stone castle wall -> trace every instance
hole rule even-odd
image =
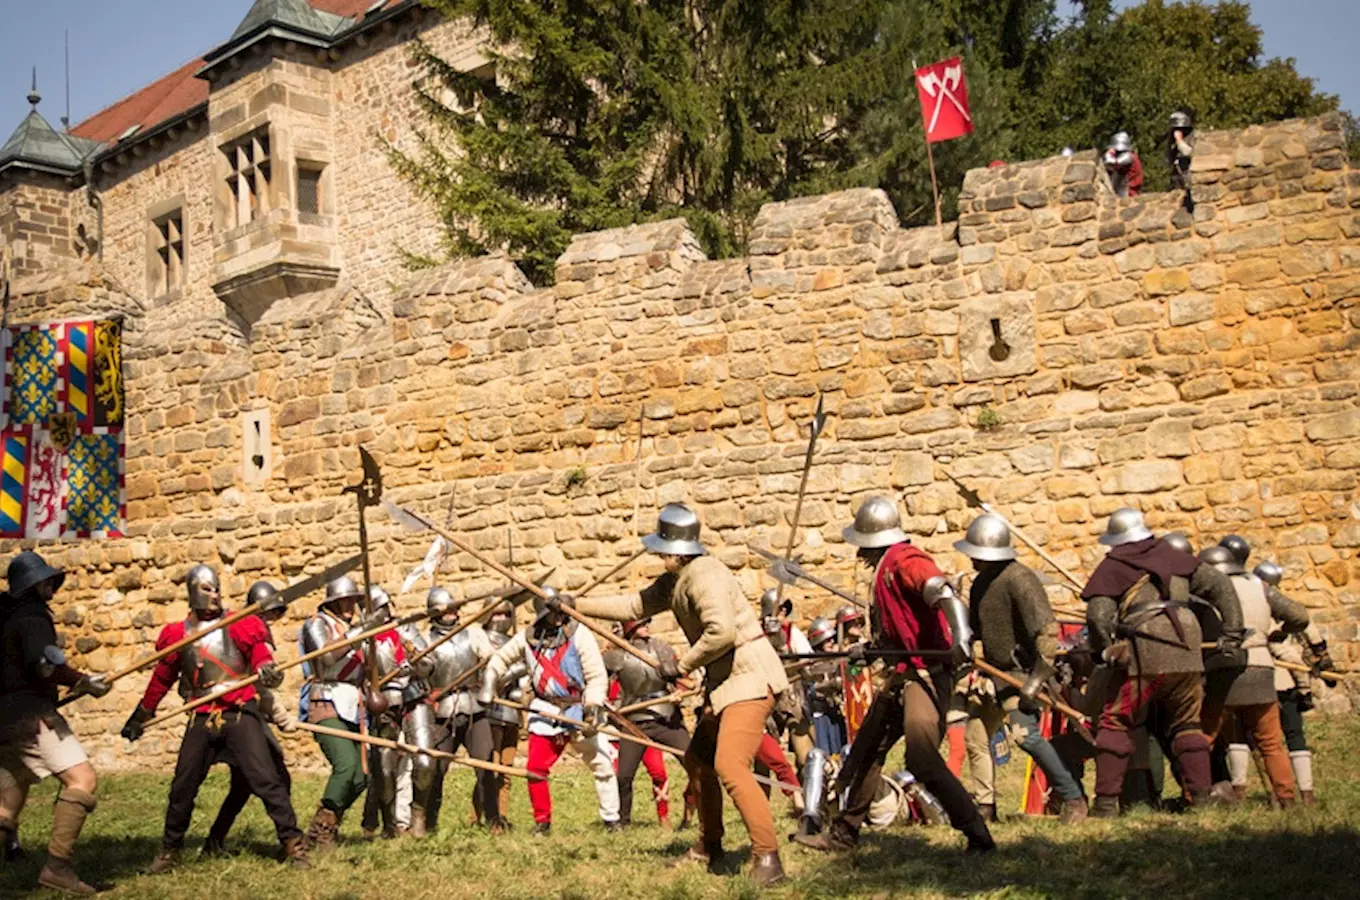
[[[556,286],[537,290],[503,257],[457,262],[410,277],[387,308],[353,285],[277,302],[242,341],[209,320],[171,329],[89,275],[83,288],[30,284],[11,316],[42,319],[89,298],[126,309],[128,538],[41,548],[73,572],[61,597],[61,620],[77,665],[105,672],[150,649],[159,625],[184,615],[182,577],[194,560],[217,564],[234,599],[256,578],[293,579],[355,550],[356,512],[341,487],[358,479],[357,446],[366,445],[381,463],[388,496],[441,521],[452,496],[453,528],[482,549],[533,574],[554,568],[553,584],[577,588],[630,554],[661,503],[684,499],[700,512],[713,553],[733,567],[752,600],[770,582],[747,545],[784,546],[805,447],[805,426],[820,392],[830,415],[811,474],[797,545],[805,563],[849,586],[858,577],[839,531],[864,495],[893,493],[913,537],[958,572],[967,568],[950,546],[973,516],[944,472],[962,478],[1074,571],[1089,572],[1102,554],[1094,539],[1113,508],[1138,505],[1157,531],[1184,529],[1198,545],[1237,531],[1286,568],[1286,590],[1309,605],[1346,670],[1357,665],[1360,435],[1360,173],[1346,166],[1337,121],[1323,118],[1200,136],[1192,213],[1169,193],[1119,201],[1101,190],[1093,160],[1056,158],[969,173],[957,224],[903,231],[883,193],[865,189],[764,207],[746,259],[708,261],[680,220],[579,236],[559,262]],[[75,724],[101,765],[151,765],[174,747],[175,729],[160,729],[129,754],[116,734],[146,680],[134,676],[103,700],[80,700]],[[376,513],[370,522],[375,577],[394,592],[429,543]],[[273,420],[272,479],[254,488],[243,479],[240,412],[268,408]],[[459,553],[445,576],[470,592],[498,583],[485,568]],[[284,658],[317,596],[299,602],[278,632]],[[826,596],[794,590],[800,618],[834,607]],[[657,569],[644,559],[611,587],[636,587]],[[422,590],[395,599],[404,611],[421,605]]]

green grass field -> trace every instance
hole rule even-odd
[[[553,779],[557,818],[550,839],[532,839],[527,798],[521,782],[515,787],[511,816],[520,827],[499,840],[464,823],[471,780],[464,771],[450,776],[440,833],[431,839],[365,843],[359,838],[357,813],[344,823],[347,842],[306,873],[292,872],[273,861],[273,830],[254,800],[232,834],[235,859],[199,862],[196,848],[226,788],[225,770],[214,773],[201,795],[184,867],[157,879],[139,874],[158,848],[168,781],[167,774],[107,777],[100,785],[101,804],[86,829],[78,860],[82,874],[114,884],[110,898],[392,900],[647,898],[651,900],[755,897],[758,892],[743,876],[715,877],[695,869],[671,871],[662,866],[693,839],[694,831],[666,832],[655,826],[648,785],[638,783],[634,828],[622,835],[606,835],[596,822],[593,791],[584,768],[574,764]],[[900,826],[866,835],[855,857],[822,857],[788,844],[783,854],[791,881],[765,895],[778,898],[934,898],[964,896],[1015,898],[1360,898],[1360,757],[1350,750],[1360,742],[1360,719],[1310,721],[1321,802],[1314,810],[1272,811],[1258,782],[1250,802],[1240,809],[1181,816],[1140,812],[1113,823],[1092,821],[1068,830],[1053,821],[1011,818],[994,829],[1001,848],[989,858],[964,860],[961,839],[949,829]],[[51,783],[35,791],[22,823],[22,837],[32,859],[0,871],[0,898],[44,896],[33,888],[50,824]],[[320,793],[322,779],[306,775],[295,783],[294,800],[304,827]],[[1004,808],[1016,809],[1023,762],[1017,758],[1001,770]],[[744,829],[729,806],[729,849],[738,870],[749,862]],[[678,773],[672,784],[675,816],[680,806]]]

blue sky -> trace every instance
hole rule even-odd
[[[63,34],[69,28],[71,61],[71,115],[75,123],[224,41],[251,6],[251,0],[48,0],[38,3],[21,0],[0,0],[0,142],[26,113],[31,66],[37,64],[43,113],[55,127],[64,111]],[[1264,28],[1267,55],[1296,57],[1300,72],[1315,79],[1322,90],[1341,95],[1342,106],[1360,113],[1360,68],[1352,57],[1360,31],[1360,0],[1253,0],[1253,20]]]

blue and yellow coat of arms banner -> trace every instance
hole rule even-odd
[[[117,319],[12,326],[4,330],[3,406],[0,410],[0,444],[3,466],[0,476],[0,538],[32,538],[44,539],[121,537],[125,512],[124,477],[124,392],[121,367],[122,325]]]

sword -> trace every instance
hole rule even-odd
[[[790,531],[785,554],[785,559],[792,559],[797,540],[797,531],[815,449],[818,438],[824,426],[826,418],[823,409],[824,395],[819,394],[817,405],[810,424],[810,435],[804,462],[794,511],[790,526]],[[782,603],[787,582],[780,580],[777,592],[777,607]]]
[[[106,684],[111,684],[184,648],[212,633],[259,612],[262,604],[256,603],[224,616],[209,627],[198,631],[164,648],[134,662],[104,679]],[[285,588],[279,592],[278,598],[286,605],[352,570],[362,560],[358,554]],[[85,695],[81,694],[69,694],[56,705],[62,707]]]
[[[748,549],[773,563],[770,567],[771,576],[782,584],[794,582],[800,578],[837,596],[850,602],[860,608],[868,610],[868,605],[853,594],[809,572],[797,561],[784,557],[780,557],[765,549],[754,545],[748,545]]]

